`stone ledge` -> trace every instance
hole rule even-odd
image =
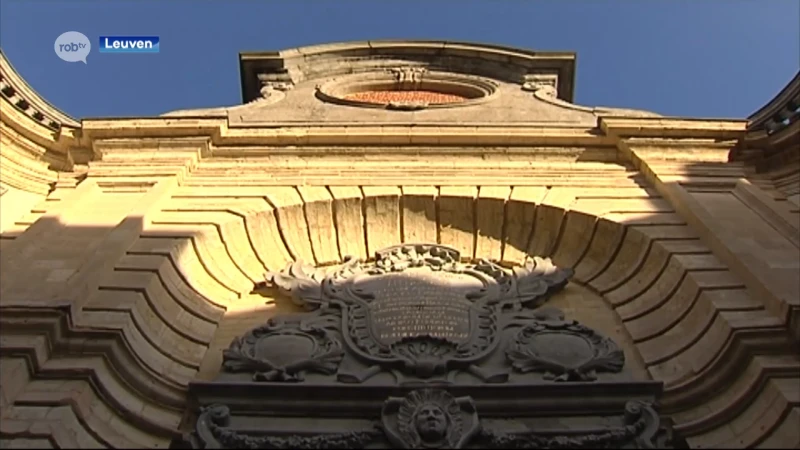
[[[627,137],[680,138],[738,139],[744,136],[746,132],[747,120],[719,119],[667,118],[640,118],[606,117],[601,116],[598,120],[598,127],[605,133],[612,136]]]

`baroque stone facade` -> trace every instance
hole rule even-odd
[[[0,276],[0,442],[3,447],[165,448],[170,446],[291,447],[501,447],[534,448],[608,445],[795,448],[800,446],[800,171],[800,75],[749,121],[665,117],[642,111],[573,105],[575,55],[446,42],[374,40],[241,55],[243,105],[171,112],[158,117],[73,120],[46,102],[0,56]],[[313,412],[334,424],[312,435],[279,433],[298,426],[288,418]],[[408,328],[409,304],[425,293],[442,317],[422,317]],[[348,433],[334,433],[341,415],[349,418]]]

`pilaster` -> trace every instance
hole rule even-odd
[[[783,204],[746,180],[750,169],[743,164],[728,161],[730,152],[744,134],[746,121],[663,119],[629,119],[601,118],[600,125],[605,132],[619,138],[618,149],[622,158],[629,160],[698,233],[720,259],[734,271],[757,298],[762,300],[765,308],[783,321],[796,340],[800,340],[800,281],[797,276],[800,266],[800,225],[796,215],[789,214]]]

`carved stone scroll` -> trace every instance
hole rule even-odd
[[[259,75],[259,96],[252,101],[262,105],[268,105],[276,103],[282,100],[286,97],[286,93],[294,88],[294,83],[288,73],[283,73],[279,74],[267,74]]]
[[[558,79],[557,75],[536,74],[532,75],[527,75],[524,77],[522,89],[526,91],[530,91],[536,94],[536,95],[555,99],[558,95]]]
[[[553,431],[545,433],[535,431],[510,433],[483,428],[475,440],[483,448],[493,449],[506,448],[533,449],[608,448],[656,448],[653,440],[659,430],[660,422],[659,416],[652,408],[651,404],[638,401],[631,401],[626,405],[625,414],[625,425],[617,427],[606,427],[569,433]]]

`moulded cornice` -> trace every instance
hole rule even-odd
[[[2,150],[0,154],[0,167],[2,171],[2,182],[10,186],[28,192],[45,195],[51,190],[51,185],[57,178],[57,172],[48,169],[51,154],[44,148],[19,133],[3,121],[0,124],[0,146]]]
[[[0,121],[3,125],[5,134],[9,135],[14,141],[25,141],[22,146],[30,150],[33,155],[53,165],[57,170],[69,170],[73,164],[72,152],[80,147],[80,132],[79,128],[63,127],[56,131],[48,128],[10,104],[7,99],[3,98],[0,101]]]
[[[756,131],[761,130],[765,122],[783,110],[788,103],[800,101],[800,71],[799,71],[788,84],[769,102],[749,117],[750,125],[751,130]]]
[[[2,111],[2,122],[8,125],[35,142],[50,150],[66,153],[68,146],[75,144],[76,136],[79,128],[65,127],[58,130],[51,129],[43,125],[11,104],[7,98],[0,98],[0,111]]]
[[[672,117],[650,117],[642,118],[620,117],[609,117],[601,115],[598,120],[598,126],[604,133],[622,138],[635,137],[674,138],[738,139],[745,136],[748,120],[728,119],[703,119]]]
[[[608,117],[612,116],[625,117],[662,117],[661,115],[650,111],[632,109],[608,107],[599,106],[591,107],[576,104],[565,101],[547,94],[546,90],[536,89],[533,94],[537,99],[562,108],[589,113],[593,114],[598,117]]]
[[[15,108],[27,115],[41,125],[56,132],[64,126],[76,128],[79,126],[78,122],[48,102],[33,89],[13,67],[0,49],[0,90],[3,98],[13,102]]]
[[[331,126],[310,124],[289,126],[229,127],[225,119],[173,118],[144,118],[140,119],[84,119],[83,124],[83,135],[87,143],[98,139],[160,137],[191,137],[208,136],[214,145],[220,146],[231,145],[295,146],[316,145],[464,145],[469,146],[602,145],[614,145],[616,138],[605,136],[595,128],[555,126],[472,126],[411,124],[384,126],[377,125]]]

